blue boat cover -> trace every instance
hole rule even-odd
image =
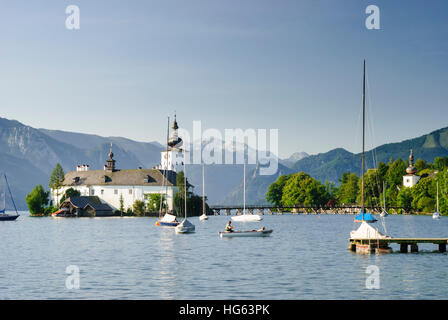
[[[372,214],[368,213],[364,213],[364,218],[363,215],[362,213],[355,217],[355,221],[361,222],[360,221],[372,222],[372,223],[377,221]]]

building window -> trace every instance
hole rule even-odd
[[[105,194],[104,193],[104,189],[101,189],[101,195]]]
[[[91,189],[91,195],[94,196],[95,194],[95,190],[93,189]]]
[[[408,179],[405,181],[408,183],[411,181]]]
[[[117,195],[118,195],[118,189],[114,189],[114,194]]]
[[[133,190],[131,189],[129,189],[129,194],[132,195],[133,194]]]

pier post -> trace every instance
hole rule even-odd
[[[411,244],[411,252],[418,252],[418,246],[415,242],[414,244]]]
[[[356,243],[352,242],[349,242],[349,246],[348,249],[353,252],[357,251],[356,250]]]
[[[225,215],[227,216],[231,214],[230,209],[225,209]]]
[[[400,246],[400,252],[403,253],[407,253],[408,251],[408,244],[406,243],[401,243]]]
[[[446,252],[446,243],[442,243],[444,244],[439,244],[439,252],[443,253]]]

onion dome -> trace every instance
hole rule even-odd
[[[417,170],[413,164],[414,159],[413,154],[412,148],[411,150],[410,148],[409,165],[407,169],[406,168],[406,173],[409,174],[414,174],[418,171]]]

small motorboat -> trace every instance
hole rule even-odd
[[[69,208],[63,207],[56,211],[51,214],[51,217],[76,217],[77,215],[73,213],[70,213]]]
[[[219,232],[219,236],[222,238],[223,237],[265,237],[270,235],[273,231],[272,229],[266,229],[262,228],[257,230],[241,231],[227,231]]]
[[[179,221],[176,218],[176,216],[171,214],[167,213],[160,219],[156,222],[156,225],[159,226],[171,227],[175,227],[179,225]]]
[[[175,232],[178,233],[194,233],[195,231],[195,226],[186,219],[184,219],[180,224],[175,227]]]
[[[208,216],[204,214],[202,214],[199,218],[200,221],[208,220]]]
[[[438,219],[436,220],[440,219],[441,215],[439,212],[436,212],[432,215],[433,219]]]

